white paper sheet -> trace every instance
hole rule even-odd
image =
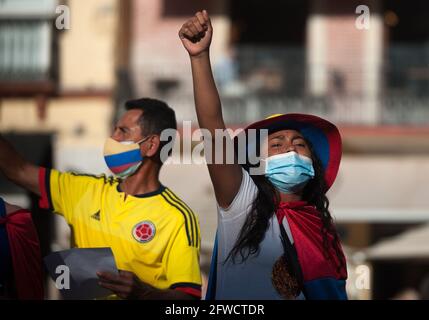
[[[43,259],[50,275],[56,284],[64,299],[69,300],[83,300],[101,298],[112,295],[112,292],[98,285],[99,280],[96,274],[99,271],[110,272],[118,275],[118,270],[116,266],[113,254],[111,248],[76,248],[52,253]],[[67,274],[69,270],[69,286],[64,287]]]

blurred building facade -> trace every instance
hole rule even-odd
[[[65,164],[63,168],[73,168],[79,157],[85,163],[83,169],[100,166],[101,161],[94,163],[93,157],[83,157],[73,154],[77,145],[79,150],[87,148],[89,153],[94,152],[94,146],[101,150],[104,139],[111,129],[111,118],[114,112],[114,94],[116,86],[116,49],[119,15],[119,1],[112,0],[66,1],[70,16],[70,29],[56,29],[56,23],[62,12],[56,13],[56,9],[62,4],[56,0],[33,1],[29,0],[15,0],[1,2],[0,19],[1,58],[0,73],[0,130],[4,132],[27,133],[45,133],[53,135],[54,160]]]
[[[176,35],[183,21],[194,12],[206,8],[211,14],[215,31],[211,56],[217,83],[220,89],[225,118],[231,127],[240,127],[274,113],[300,112],[321,115],[339,125],[344,141],[344,156],[338,180],[330,192],[331,207],[344,243],[349,253],[351,281],[349,281],[351,297],[358,299],[384,299],[392,297],[404,287],[417,287],[427,269],[427,263],[420,260],[398,265],[396,260],[388,260],[381,264],[365,258],[365,250],[383,239],[395,236],[429,220],[429,191],[425,186],[429,176],[429,27],[425,14],[429,8],[425,1],[417,1],[409,6],[400,1],[371,0],[367,1],[312,0],[268,1],[190,1],[134,0],[131,73],[135,89],[139,94],[161,97],[175,107],[181,120],[195,119],[188,58]],[[182,193],[198,208],[204,233],[203,238],[209,248],[214,235],[210,184],[204,179],[205,195],[193,190]],[[372,271],[370,286],[356,290],[354,281],[358,281],[359,273],[355,271],[363,265]],[[363,4],[369,9],[368,29],[356,27],[356,21],[364,12],[356,9]]]
[[[116,45],[118,36],[120,11],[119,0],[96,0],[82,1],[74,0],[63,2],[55,0],[8,0],[0,2],[0,131],[28,159],[39,165],[80,172],[99,173],[105,171],[102,154],[104,140],[111,130],[111,123],[114,113],[116,81],[117,51]],[[42,255],[69,247],[69,230],[63,219],[48,213],[38,207],[38,199],[2,179],[0,185],[0,191],[7,201],[32,209],[42,245]],[[58,297],[52,286],[47,291],[48,298]]]
[[[405,287],[416,287],[428,265],[421,256],[407,264],[396,259],[372,260],[365,253],[368,248],[429,220],[429,192],[426,186],[429,176],[429,24],[425,16],[429,8],[427,1],[420,0],[409,6],[398,0],[290,0],[286,1],[224,0],[118,0],[56,1],[6,0],[1,3],[0,20],[0,131],[26,146],[32,145],[36,134],[41,135],[40,142],[47,151],[37,156],[35,161],[64,170],[97,173],[106,171],[101,155],[102,146],[114,120],[123,112],[123,101],[132,97],[151,96],[165,100],[176,110],[179,121],[195,119],[189,59],[177,35],[181,24],[197,10],[207,9],[211,15],[215,30],[211,54],[216,80],[220,90],[227,124],[233,128],[240,127],[274,113],[300,112],[320,115],[339,125],[343,137],[344,156],[337,182],[329,193],[331,208],[349,256],[351,278],[349,291],[355,299],[390,298]],[[203,236],[202,268],[207,272],[216,226],[216,207],[206,167],[199,165],[170,166],[164,168],[161,179],[186,200],[199,216]],[[71,29],[61,30],[55,29],[55,8],[62,3],[70,7]],[[355,284],[359,275],[356,269],[367,264],[371,271],[371,286],[357,290]],[[19,204],[28,206],[28,197],[6,184],[0,191]],[[365,4],[370,10],[369,29],[357,29],[356,20],[362,13],[355,10]],[[49,250],[67,247],[67,236],[58,236]],[[67,234],[66,226],[56,220],[52,223],[57,235]],[[192,175],[193,189],[186,185]]]

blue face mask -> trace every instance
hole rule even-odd
[[[265,175],[274,186],[281,192],[287,194],[293,194],[302,191],[309,181],[314,178],[315,174],[311,159],[305,156],[297,154],[296,152],[288,152],[269,157],[266,159],[265,170]]]

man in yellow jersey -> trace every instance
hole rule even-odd
[[[126,102],[127,111],[117,123],[111,138],[107,139],[104,150],[104,154],[107,165],[116,177],[92,176],[60,172],[53,169],[40,168],[25,161],[5,140],[0,137],[0,169],[8,179],[40,196],[40,205],[63,216],[72,229],[72,246],[82,248],[111,247],[117,265],[120,270],[119,275],[99,272],[100,285],[108,289],[121,298],[128,299],[193,299],[201,297],[201,278],[199,266],[200,233],[198,220],[190,208],[169,189],[159,182],[159,173],[165,159],[161,159],[161,149],[172,144],[161,140],[160,136],[163,130],[176,130],[176,120],[174,111],[163,102],[153,99],[146,98]]]

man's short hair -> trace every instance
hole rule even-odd
[[[139,123],[144,137],[151,134],[160,135],[164,130],[169,129],[177,130],[177,125],[175,111],[164,102],[156,99],[148,98],[142,98],[135,100],[130,100],[125,103],[125,107],[127,111],[132,110],[142,110],[143,113],[139,120]],[[164,146],[172,140],[167,141],[161,141],[159,151]],[[167,154],[171,155],[172,150]]]

